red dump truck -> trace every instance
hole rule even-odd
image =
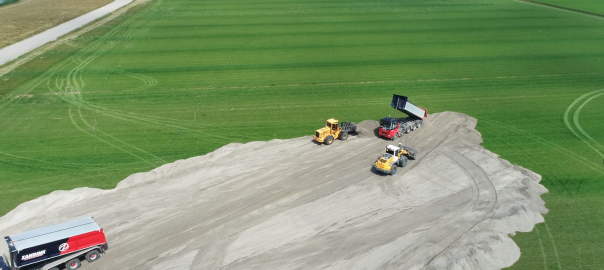
[[[423,119],[428,115],[426,110],[408,101],[408,97],[394,94],[391,104],[391,108],[395,108],[394,117],[385,117],[380,120],[379,135],[386,138],[393,140],[404,135],[405,134],[420,127],[423,123]],[[408,115],[408,117],[402,118],[396,118],[396,111],[401,111]]]
[[[1,270],[41,270],[78,269],[81,265],[81,261],[85,259],[90,262],[96,261],[108,248],[104,232],[91,216],[75,220],[4,237],[9,249],[9,256],[3,255],[4,264],[0,266]]]

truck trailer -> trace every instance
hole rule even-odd
[[[427,111],[424,109],[410,102],[407,97],[394,94],[391,104],[391,107],[395,109],[394,117],[385,117],[380,120],[379,135],[386,138],[393,140],[420,127],[423,123],[423,119],[427,116]],[[396,118],[396,111],[400,111],[408,115],[408,117],[400,118]]]
[[[81,261],[85,259],[90,262],[96,261],[108,248],[104,232],[102,228],[98,225],[92,217],[86,217],[59,224],[7,236],[5,238],[9,251],[8,257],[3,255],[5,266],[0,267],[3,270],[59,270],[61,265],[66,269],[72,270],[77,269],[81,266]]]

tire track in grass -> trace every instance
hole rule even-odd
[[[110,138],[115,141],[128,146],[140,152],[150,156],[156,160],[160,161],[164,163],[168,163],[166,161],[146,151],[126,142],[119,139],[109,134],[94,128],[86,121],[82,114],[80,109],[78,107],[78,113],[80,117],[80,118],[85,125],[92,129],[96,132],[98,132]]]
[[[594,99],[604,95],[604,89],[592,91],[582,95],[573,101],[565,111],[563,116],[564,122],[567,128],[578,138],[599,155],[604,158],[604,146],[599,143],[590,136],[582,127],[579,122],[579,116],[581,111],[583,107]],[[572,123],[570,115],[574,108],[574,112],[572,116]],[[582,103],[578,105],[581,101]]]
[[[149,164],[154,168],[158,166],[139,156],[134,153],[120,147],[110,142],[98,137],[95,137],[99,140],[111,146],[128,154],[135,157],[135,158],[139,159],[144,162]],[[69,109],[69,115],[72,122],[75,127],[81,131],[89,135],[94,136],[91,134],[86,130],[78,125],[74,119],[71,107]]]
[[[543,223],[550,238],[552,242],[552,245],[556,261],[557,267],[557,269],[562,269],[562,267],[559,259],[559,255],[558,251],[557,246],[555,243],[554,238],[547,224],[548,223],[544,221]]]
[[[541,235],[537,225],[534,226],[537,236],[538,241],[541,251],[542,258],[543,260],[544,270],[548,270],[547,263],[547,261],[544,247]]]
[[[598,173],[604,175],[604,168],[601,167],[600,164],[594,163],[593,161],[586,158],[581,155],[560,146],[545,139],[523,130],[486,118],[480,116],[479,121],[482,121],[498,126],[507,130],[523,136],[541,144],[555,151],[560,153],[564,156],[571,158],[584,165],[588,167]]]
[[[117,42],[105,42],[112,35],[108,35],[95,42],[88,48],[79,53],[76,58],[79,62],[75,67],[71,69],[62,77],[65,71],[60,72],[55,79],[56,92],[50,84],[51,77],[47,81],[49,90],[54,93],[59,95],[61,99],[78,108],[78,114],[80,119],[83,123],[94,131],[94,133],[88,132],[77,123],[72,112],[72,107],[69,107],[69,115],[72,122],[76,128],[93,137],[118,149],[136,157],[152,165],[154,164],[131,151],[118,146],[117,144],[127,145],[128,147],[165,163],[162,159],[143,150],[135,146],[118,139],[90,125],[86,120],[82,114],[82,108],[89,109],[90,105],[82,98],[81,91],[85,86],[85,82],[81,77],[82,72],[91,62],[123,40],[123,38]],[[94,112],[100,112],[106,115],[116,117],[115,113],[99,106],[93,106]],[[135,33],[135,27],[143,22],[136,22],[124,35],[125,39],[131,38]],[[157,82],[153,79],[146,79],[142,76],[134,76],[144,81],[143,87],[153,86]],[[117,117],[117,119],[134,121],[147,120],[142,118],[129,119],[126,117]],[[116,142],[110,143],[108,140],[99,138],[98,132]],[[113,34],[125,27],[123,26],[112,32]],[[91,52],[88,57],[83,57],[89,52]],[[159,122],[146,121],[155,124]]]
[[[152,120],[147,117],[140,117],[104,108],[100,106],[91,104],[85,101],[81,95],[81,91],[85,85],[81,75],[82,71],[95,59],[101,54],[115,46],[115,45],[121,41],[102,44],[98,43],[92,45],[93,49],[88,49],[93,53],[85,61],[81,56],[77,57],[80,62],[77,66],[70,71],[66,76],[68,80],[67,89],[63,88],[62,82],[56,84],[58,91],[52,92],[63,92],[71,95],[67,96],[60,96],[66,101],[81,108],[88,109],[92,106],[95,113],[101,113],[108,116],[122,120],[130,121],[140,124],[145,124],[152,127],[160,126],[161,128],[172,130],[177,129],[181,130],[184,126],[175,125],[174,119],[166,119],[156,118]],[[148,76],[130,73],[123,71],[119,71],[115,69],[109,69],[107,70],[118,71],[117,73],[125,74],[142,80],[144,85],[133,90],[148,88],[157,84],[156,80]],[[221,141],[228,138],[224,136],[209,134],[205,132],[195,131],[195,133],[203,135],[207,137],[214,137],[214,141]],[[124,35],[126,39],[132,37],[135,31],[131,29]],[[98,47],[101,45],[106,45],[103,47]]]

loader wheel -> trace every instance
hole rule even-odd
[[[85,257],[88,262],[93,262],[99,259],[100,255],[100,254],[98,250],[92,250],[87,253]]]
[[[397,171],[397,166],[392,166],[391,168],[390,175],[395,175]]]
[[[81,265],[81,264],[80,260],[76,258],[76,259],[69,260],[65,265],[66,269],[70,270],[74,270],[79,268]]]
[[[325,144],[327,145],[331,145],[333,143],[334,139],[334,137],[330,135],[326,137],[324,141]]]
[[[348,133],[341,133],[340,136],[340,140],[346,140],[348,137]]]
[[[403,167],[405,167],[407,165],[408,161],[408,159],[404,156],[402,156],[400,160],[399,158],[398,165],[398,166]]]

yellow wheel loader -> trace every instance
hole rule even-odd
[[[326,120],[326,125],[322,128],[318,129],[313,137],[317,142],[326,144],[327,145],[331,145],[335,139],[346,140],[348,137],[349,133],[357,133],[358,131],[357,125],[349,121],[341,123],[335,119],[331,118]]]
[[[392,175],[396,174],[397,170],[397,167],[403,167],[407,165],[409,159],[415,160],[417,157],[417,150],[409,147],[404,147],[399,142],[399,146],[389,145],[386,148],[386,153],[379,157],[373,166],[376,171],[387,174]]]

